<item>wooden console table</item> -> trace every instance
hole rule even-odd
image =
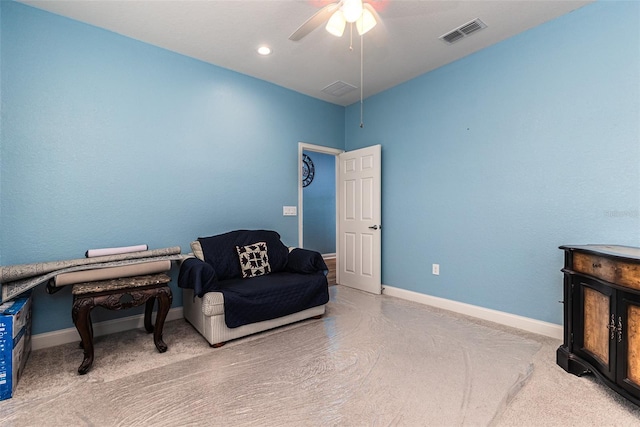
[[[564,341],[557,351],[557,363],[568,372],[580,376],[586,373],[593,373],[612,389],[634,403],[640,406],[640,249],[624,246],[587,245],[583,246],[560,246],[565,251],[564,276]]]
[[[144,318],[145,329],[150,333],[154,332],[154,344],[160,353],[167,351],[167,346],[162,339],[163,326],[172,302],[172,294],[168,284],[171,279],[165,274],[156,274],[152,275],[139,276],[75,284],[72,290],[73,297],[72,319],[81,337],[81,344],[84,351],[84,358],[77,372],[82,375],[89,371],[94,359],[93,336],[93,330],[90,313],[94,307],[101,306],[111,310],[120,310],[138,306],[146,302]],[[158,308],[154,327],[151,320],[156,298],[158,302]]]

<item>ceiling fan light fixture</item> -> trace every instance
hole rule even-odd
[[[357,31],[359,35],[363,35],[372,29],[376,26],[377,22],[373,14],[369,10],[365,8],[362,13],[360,17],[356,22]]]
[[[346,20],[345,19],[342,11],[338,10],[332,15],[326,25],[325,29],[331,34],[337,37],[341,37],[343,35],[346,24]]]
[[[363,12],[363,5],[361,0],[345,0],[341,9],[344,16],[344,18],[347,22],[352,23],[356,22],[361,16]]]

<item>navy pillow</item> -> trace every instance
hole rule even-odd
[[[277,232],[269,230],[238,230],[214,236],[202,238],[198,238],[202,248],[205,261],[214,267],[218,280],[223,280],[235,278],[241,278],[242,274],[236,246],[245,246],[259,242],[266,242],[269,261],[270,266],[273,273],[281,271],[286,267],[288,255],[288,249],[280,240],[280,236]]]

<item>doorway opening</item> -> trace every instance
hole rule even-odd
[[[339,210],[337,191],[337,157],[343,150],[300,142],[298,149],[299,178],[298,183],[298,246],[318,251],[322,254],[332,272],[336,272],[336,261],[338,257],[337,236],[338,238],[337,219]]]
[[[381,294],[381,145],[375,145],[346,152],[342,150],[300,142],[298,148],[298,247],[308,247],[305,238],[305,222],[304,184],[309,182],[309,163],[302,165],[306,154],[320,153],[332,155],[335,166],[333,182],[334,186],[335,209],[334,214],[335,255],[334,259],[335,265],[336,283],[376,294]]]

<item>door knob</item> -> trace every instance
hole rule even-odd
[[[378,228],[378,226],[376,225],[371,226],[367,227],[370,229],[377,230]]]

